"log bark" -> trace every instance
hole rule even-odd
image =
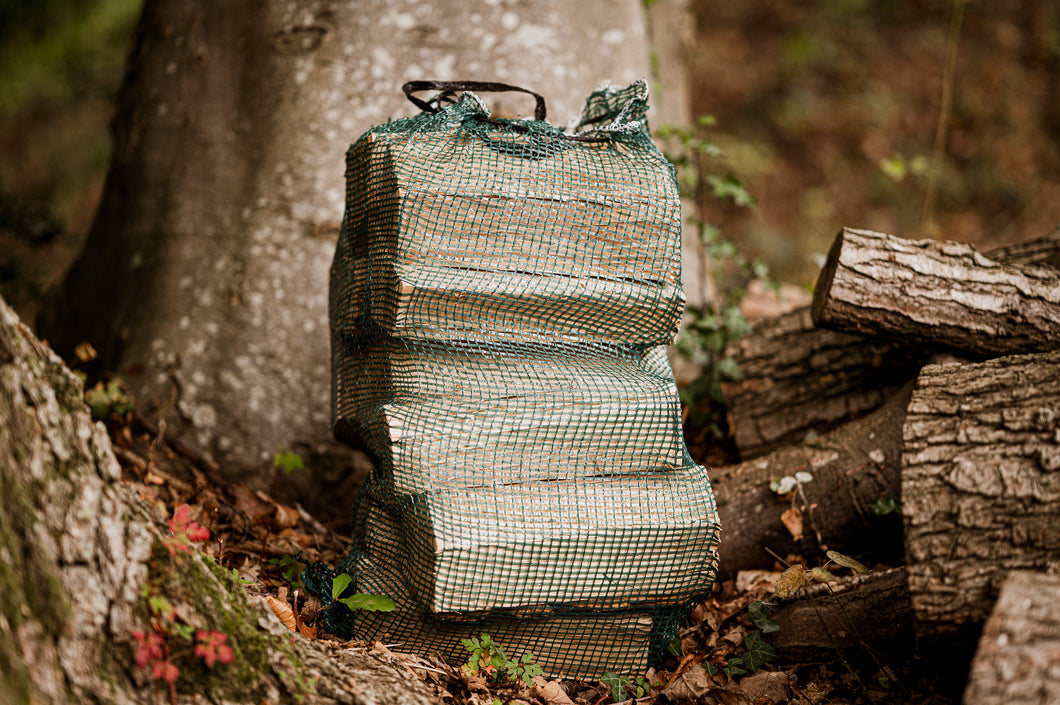
[[[910,346],[907,341],[868,337],[816,327],[809,306],[789,313],[755,321],[752,332],[730,345],[726,352],[735,358],[743,375],[742,380],[724,385],[734,439],[743,461],[760,456],[776,448],[802,440],[811,431],[819,435],[872,411],[930,361],[931,348]],[[1045,237],[996,249],[987,253],[989,258],[1008,265],[1039,265],[1060,269],[1060,229]]]
[[[1005,579],[997,603],[985,624],[972,665],[968,684],[963,697],[964,705],[1025,705],[1060,702],[1060,577],[1029,571],[1014,571]]]
[[[830,657],[836,650],[855,651],[859,649],[908,654],[914,647],[913,619],[905,567],[899,567],[844,579],[841,583],[826,586],[819,584],[803,590],[781,604],[772,617],[780,626],[780,630],[770,635],[769,640],[784,660],[791,662],[805,662]]]
[[[902,504],[910,588],[918,633],[923,636],[973,633],[990,612],[1007,570],[1020,568],[1060,570],[1060,531],[1056,518],[1060,510],[1060,351],[1049,353],[1007,357],[976,364],[926,366],[921,373],[909,405],[903,430],[902,477]]]
[[[713,470],[710,478],[718,502],[722,533],[719,570],[722,577],[733,577],[737,571],[772,566],[773,560],[766,548],[783,557],[786,553],[815,554],[827,548],[841,551],[864,552],[866,546],[885,549],[901,547],[900,526],[889,517],[876,517],[868,507],[874,499],[897,498],[900,484],[899,475],[903,421],[910,390],[908,386],[871,414],[812,441],[780,449],[759,459]],[[770,480],[802,471],[810,473],[813,479],[802,486],[805,499],[796,491],[792,497],[778,497],[770,488]],[[805,530],[801,540],[796,540],[782,521],[782,513],[794,506],[801,510]]]
[[[969,245],[954,242],[912,241],[881,233],[845,228],[838,234],[816,285],[812,311],[816,325],[864,335],[880,335],[913,343],[953,349],[979,356],[994,356],[1054,350],[1060,343],[1060,271],[1047,267],[1003,265],[980,254]]]
[[[175,683],[181,702],[244,703],[291,701],[296,698],[323,703],[435,703],[426,686],[386,659],[347,651],[334,652],[317,643],[293,637],[272,613],[250,600],[225,569],[196,552],[174,561],[157,542],[159,534],[149,507],[121,482],[121,473],[103,425],[93,424],[83,399],[81,382],[20,323],[0,298],[0,451],[0,703],[66,703],[71,702],[154,703],[157,695],[148,672],[134,667],[135,631],[148,629],[149,613],[144,592],[168,599],[186,627],[224,631],[237,659],[231,664],[195,669],[194,659],[178,662],[185,675]]]
[[[804,440],[808,433],[823,434],[845,422],[858,418],[875,409],[913,377],[930,355],[921,349],[911,349],[898,342],[843,333],[815,327],[809,306],[785,314],[756,321],[751,333],[730,345],[727,352],[735,357],[742,375],[741,380],[723,385],[736,445],[744,461],[763,455],[778,448]]]

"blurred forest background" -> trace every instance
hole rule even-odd
[[[695,19],[688,60],[693,113],[717,118],[707,134],[724,152],[711,168],[738,178],[757,200],[757,209],[741,208],[710,198],[704,215],[751,257],[762,258],[781,281],[810,286],[828,246],[841,226],[870,228],[914,238],[927,235],[924,209],[942,99],[948,43],[956,48],[950,112],[938,178],[938,197],[933,213],[937,236],[987,247],[1043,235],[1060,223],[1060,11],[1055,0],[810,0],[794,3],[784,0],[690,0]],[[142,0],[0,0],[0,293],[32,324],[44,293],[63,275],[87,233],[102,189],[110,151],[109,123]],[[336,169],[340,169],[346,144],[336,144]]]

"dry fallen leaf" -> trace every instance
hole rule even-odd
[[[785,571],[777,582],[775,592],[776,596],[782,599],[791,596],[808,584],[805,568],[800,564],[794,564]]]
[[[285,601],[280,600],[270,595],[264,597],[272,608],[274,612],[288,629],[295,631],[297,627],[293,610],[289,604]]]
[[[533,685],[530,692],[532,696],[541,699],[548,705],[573,705],[573,702],[564,689],[558,680],[548,681],[539,676],[533,679]]]
[[[801,511],[796,507],[790,507],[781,514],[781,521],[792,536],[795,541],[801,541],[803,534],[803,521]]]

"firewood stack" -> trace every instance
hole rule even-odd
[[[438,112],[377,127],[349,149],[346,216],[332,271],[334,430],[339,439],[367,445],[378,466],[359,497],[354,546],[347,566],[358,591],[392,596],[399,608],[392,614],[356,613],[351,632],[362,638],[402,642],[403,649],[467,660],[460,640],[487,632],[512,653],[532,651],[551,675],[597,676],[606,671],[641,672],[692,599],[709,591],[715,568],[719,525],[706,471],[692,462],[683,443],[676,386],[665,352],[684,308],[680,280],[680,203],[672,170],[636,121],[642,114],[645,87],[637,84],[596,102],[611,130],[586,141],[569,140],[545,123],[521,121],[516,127],[489,121],[479,100],[469,94]]]
[[[727,538],[721,545],[721,574],[771,566],[772,553],[812,555],[826,548],[855,553],[886,544],[904,548],[903,600],[888,599],[894,622],[913,624],[921,643],[974,641],[1012,570],[1054,573],[1060,568],[1060,290],[1060,229],[1040,240],[982,254],[962,243],[909,240],[865,230],[844,229],[837,237],[816,285],[812,307],[757,321],[751,334],[729,348],[746,375],[727,387],[734,436],[744,462],[711,473]],[[968,703],[1023,702],[1007,684],[972,685],[965,696]],[[813,476],[794,495],[780,499],[769,491],[769,480],[801,470]],[[878,519],[867,509],[872,499],[900,499],[904,527]],[[804,514],[805,531],[798,535],[780,515],[794,506]],[[996,660],[1000,646],[996,638],[976,658]],[[1000,606],[991,634],[1013,611],[1010,602]],[[998,672],[978,660],[972,675]],[[1049,624],[1060,622],[1060,608],[1053,602]],[[1028,584],[1026,573],[1016,573],[1021,586]]]

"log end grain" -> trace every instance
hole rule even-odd
[[[811,306],[811,312],[813,320],[817,325],[821,325],[828,320],[828,304],[831,299],[830,294],[831,289],[839,263],[840,255],[844,242],[844,237],[847,229],[843,228],[837,235],[830,249],[825,263],[815,284],[813,300]]]

